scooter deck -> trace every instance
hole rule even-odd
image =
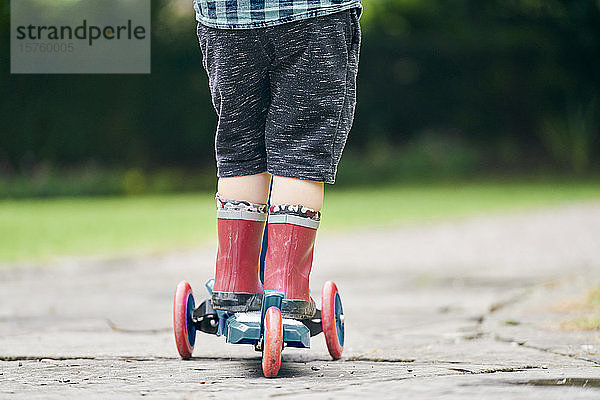
[[[197,329],[208,333],[226,337],[226,342],[234,344],[249,344],[254,345],[256,349],[260,350],[262,343],[262,319],[267,308],[265,303],[264,310],[234,313],[212,309],[210,299],[206,299],[193,312],[193,322],[197,325]],[[320,309],[312,319],[302,320],[287,318],[282,318],[283,338],[284,346],[300,348],[310,348],[310,338],[322,331]],[[210,279],[205,285],[208,293],[212,293],[214,280]],[[269,297],[277,299],[277,295]],[[283,298],[281,293],[278,298]]]
[[[247,344],[258,345],[261,338],[261,311],[251,311],[253,312],[238,313],[228,316],[224,322],[223,334],[226,338],[226,342],[234,344]],[[283,340],[286,346],[290,347],[305,348],[310,348],[310,329],[300,321],[283,317]]]

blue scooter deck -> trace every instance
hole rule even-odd
[[[253,312],[238,313],[225,317],[223,334],[226,338],[226,342],[234,344],[248,344],[257,345],[261,339],[261,311],[251,311]],[[310,348],[310,329],[300,321],[292,319],[283,318],[283,340],[286,346],[290,347],[305,348]]]

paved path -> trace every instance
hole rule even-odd
[[[259,355],[251,347],[226,345],[222,338],[205,335],[198,336],[194,360],[179,361],[171,333],[172,292],[180,279],[189,279],[199,298],[204,281],[212,274],[214,254],[211,246],[188,252],[108,260],[81,259],[63,260],[47,267],[0,268],[0,398],[49,398],[84,396],[88,398],[241,398],[280,397],[303,398],[309,393],[316,398],[358,397],[389,398],[461,398],[600,399],[600,331],[569,331],[569,322],[586,311],[581,304],[588,289],[600,281],[600,203],[587,203],[518,214],[487,216],[420,226],[320,236],[311,287],[317,295],[324,280],[334,279],[339,285],[346,313],[346,347],[342,361],[330,361],[321,335],[314,338],[312,350],[285,349],[280,379],[268,380],[261,377]]]

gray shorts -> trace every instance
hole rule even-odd
[[[341,12],[265,28],[241,30],[224,30],[198,25],[198,35],[203,56],[203,64],[208,76],[213,105],[218,115],[215,145],[219,178],[256,174],[267,171],[273,175],[330,183],[334,183],[338,164],[353,120],[356,101],[356,83],[361,37],[357,8]]]

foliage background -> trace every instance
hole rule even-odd
[[[552,174],[582,177],[598,174],[600,162],[600,0],[364,0],[362,56],[359,75],[358,102],[355,123],[340,169],[338,183],[342,185],[379,182],[458,178],[499,174],[523,175]],[[9,56],[10,1],[0,0],[0,109],[0,197],[7,197],[183,191],[215,187],[213,137],[216,123],[195,34],[195,23],[191,1],[152,0],[152,75],[11,75]]]

